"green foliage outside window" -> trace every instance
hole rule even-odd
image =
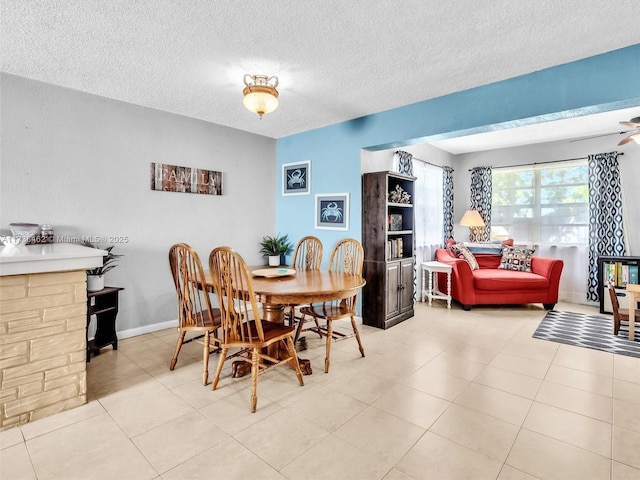
[[[588,237],[588,167],[586,162],[579,164],[570,162],[566,164],[561,163],[526,167],[504,168],[494,168],[492,174],[492,229],[514,239],[518,242],[533,244],[586,244]]]

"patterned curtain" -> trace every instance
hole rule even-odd
[[[470,242],[477,242],[487,241],[490,239],[491,227],[491,212],[492,190],[492,171],[491,167],[477,167],[472,169],[471,178],[471,185],[470,208],[479,212],[485,223],[485,227],[471,227],[470,232]]]
[[[589,194],[589,272],[587,290],[587,300],[598,301],[598,272],[597,261],[599,256],[620,256],[625,255],[625,249],[623,219],[622,191],[618,160],[618,151],[603,153],[588,156]]]
[[[413,176],[413,158],[412,154],[405,151],[394,151],[394,161],[395,167],[397,172],[411,176]]]
[[[442,167],[443,173],[443,245],[446,245],[447,240],[453,238],[453,221],[454,210],[453,169],[449,167]]]

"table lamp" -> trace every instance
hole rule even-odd
[[[467,210],[464,214],[460,221],[460,226],[466,226],[470,228],[470,233],[469,237],[470,241],[475,240],[477,229],[477,227],[485,227],[485,224],[481,216],[478,211],[474,210]]]

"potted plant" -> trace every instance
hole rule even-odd
[[[291,253],[292,249],[292,244],[287,235],[281,235],[277,234],[274,236],[265,236],[260,243],[261,248],[259,253],[269,257],[269,266],[276,266],[280,265],[282,256]]]
[[[104,274],[105,274],[116,266],[117,259],[123,255],[117,255],[112,253],[114,245],[104,248],[99,247],[85,240],[81,245],[93,248],[101,248],[109,253],[103,257],[103,264],[104,265],[87,270],[87,291],[92,292],[101,291],[104,287]]]

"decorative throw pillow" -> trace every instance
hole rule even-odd
[[[512,246],[514,247],[505,246],[502,251],[502,258],[499,267],[501,269],[505,269],[526,272],[531,272],[531,258],[536,249],[519,246]]]
[[[461,244],[455,244],[450,247],[452,251],[456,252],[459,256],[465,259],[473,271],[474,270],[479,269],[478,263],[475,257],[469,250],[467,247]]]
[[[454,239],[448,239],[446,243],[446,249],[449,255],[453,257],[459,257],[459,252],[453,247],[458,244],[457,243]]]

